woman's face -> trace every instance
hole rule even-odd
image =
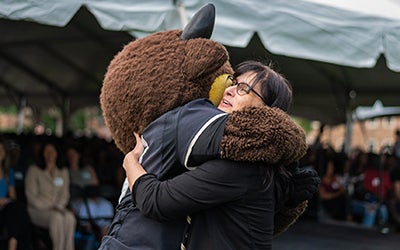
[[[67,150],[66,154],[67,158],[71,165],[72,162],[73,163],[79,162],[79,155],[77,151],[75,149],[71,148]]]
[[[57,159],[57,152],[55,148],[52,144],[47,144],[44,149],[43,153],[44,157],[46,163],[55,163]]]
[[[231,86],[226,89],[224,93],[223,97],[218,107],[221,110],[227,113],[232,113],[233,111],[237,111],[242,109],[246,107],[257,107],[264,106],[264,104],[260,97],[259,97],[251,91],[247,94],[243,95],[239,95],[236,90],[237,86]],[[237,77],[237,82],[244,82],[253,87],[253,88],[257,93],[261,93],[259,84],[253,85],[253,81],[254,73],[252,72],[247,72]]]

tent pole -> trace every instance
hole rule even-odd
[[[352,128],[353,122],[352,117],[352,113],[350,109],[347,109],[346,112],[346,121],[345,138],[345,145],[344,149],[346,154],[349,155],[350,155],[351,151],[352,135]]]
[[[18,110],[18,120],[17,131],[16,131],[18,135],[22,133],[23,131],[23,127],[25,115],[26,100],[25,96],[20,99]]]
[[[64,97],[63,99],[62,110],[61,108],[62,116],[62,129],[61,133],[63,136],[68,132],[69,128],[70,109],[70,98],[68,97]]]
[[[350,155],[352,146],[352,142],[353,122],[353,113],[352,108],[357,95],[357,94],[354,90],[350,90],[348,94],[348,100],[346,109],[346,130],[344,150],[347,155]]]
[[[178,8],[178,10],[182,26],[182,28],[186,26],[188,22],[188,19],[186,14],[186,10],[184,4],[179,0],[175,0],[174,3]]]

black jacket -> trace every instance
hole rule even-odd
[[[143,165],[147,171],[155,175],[162,180],[168,179],[200,163],[219,156],[237,161],[236,163],[219,160],[224,165],[229,162],[236,166],[240,165],[242,169],[254,164],[241,161],[260,161],[269,162],[275,165],[298,160],[305,151],[306,146],[304,133],[290,118],[285,112],[265,106],[257,109],[251,108],[230,114],[229,118],[220,111],[216,109],[206,99],[190,102],[183,109],[179,108],[168,113],[158,119],[144,131],[143,137],[148,141],[149,147],[143,158]],[[185,220],[181,218],[169,222],[152,220],[142,215],[136,206],[132,201],[131,194],[128,192],[117,207],[115,216],[108,235],[104,237],[100,249],[177,249],[181,240]],[[294,221],[304,209],[298,212],[296,207],[293,214],[290,210],[275,218],[285,218],[283,225],[278,227],[278,232]],[[251,242],[244,241],[238,245],[259,244],[260,237],[253,236],[253,232],[249,232]],[[263,240],[266,248],[270,247],[269,232]],[[271,165],[256,168],[261,172],[273,169]],[[232,241],[222,242],[226,246],[238,241],[239,237],[235,237]],[[229,200],[231,193],[222,192],[220,195]],[[191,249],[196,245],[200,250],[202,245],[198,243],[194,243],[192,238]],[[211,199],[207,204],[211,205],[222,204]],[[266,231],[274,227],[273,223],[268,221]],[[204,207],[193,205],[194,212]],[[270,204],[265,209],[273,211],[274,207]],[[220,166],[207,162],[203,166]],[[239,203],[243,210],[250,209]],[[191,189],[191,183],[183,189]],[[239,232],[244,232],[245,228],[238,228]],[[193,212],[188,210],[180,216]],[[172,219],[167,215],[163,220]],[[201,233],[194,238],[202,238]],[[228,173],[237,169],[230,168]],[[235,178],[239,179],[240,175],[235,174]],[[260,215],[264,215],[264,211],[260,210]],[[239,180],[238,185],[245,184]],[[204,178],[205,183],[211,183]],[[199,182],[198,186],[205,186]],[[221,188],[217,184],[214,188]],[[208,218],[214,217],[206,214]],[[249,229],[253,228],[251,223]],[[260,234],[266,233],[262,230]],[[210,214],[215,210],[211,209]],[[226,234],[220,231],[221,235]],[[225,209],[223,205],[220,209]],[[147,132],[150,136],[146,137]]]
[[[148,145],[142,157],[142,164],[147,172],[154,174],[158,179],[165,180],[182,173],[207,160],[217,158],[219,154],[221,141],[227,116],[227,114],[215,108],[208,99],[197,99],[181,107],[175,109],[165,114],[149,125],[144,131],[142,136]],[[136,250],[153,249],[162,250],[178,249],[182,240],[185,224],[185,220],[181,218],[167,222],[160,222],[143,216],[132,201],[132,197],[128,189],[125,194],[123,190],[122,198],[116,209],[115,215],[108,234],[103,239],[99,250],[112,249],[125,249]]]
[[[270,182],[269,174],[273,171],[262,163],[236,162],[218,159],[206,162],[195,169],[169,180],[161,182],[153,174],[147,174],[139,178],[135,183],[132,194],[140,210],[147,216],[163,221],[175,220],[185,214],[192,214],[191,234],[187,249],[271,249],[273,230],[274,204],[273,186]]]

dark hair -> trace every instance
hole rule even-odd
[[[0,168],[2,168],[3,173],[6,179],[9,180],[10,162],[9,153],[9,149],[7,143],[2,139],[0,139],[0,144],[3,146],[4,150],[4,158],[2,162],[1,163]]]
[[[378,169],[379,168],[380,160],[380,156],[377,154],[372,152],[368,152],[367,155],[367,164],[366,168]]]
[[[266,65],[260,62],[256,61],[249,60],[238,64],[235,70],[234,76],[235,78],[245,73],[250,72],[256,73],[253,79],[255,84],[261,84],[261,94],[266,102],[265,104],[271,107],[276,107],[281,109],[287,112],[291,104],[292,100],[292,89],[290,84],[288,80],[283,76],[272,69],[272,65]]]
[[[76,145],[67,145],[64,150],[65,158],[65,163],[68,168],[72,167],[71,166],[71,163],[69,158],[68,156],[68,152],[69,150],[73,150],[77,153],[79,158],[78,165],[80,169],[88,165],[92,165],[93,164],[88,158],[88,156],[85,157],[82,150]]]
[[[267,106],[279,108],[287,113],[292,101],[292,89],[288,80],[280,74],[274,71],[271,64],[267,65],[261,62],[252,60],[248,60],[241,63],[236,66],[233,77],[236,78],[239,76],[248,72],[254,72],[255,74],[253,78],[253,86],[256,84],[260,84],[261,94]],[[277,165],[272,174],[270,170],[265,172],[266,180],[270,184],[275,182],[275,193],[276,199],[283,202],[282,197],[287,197],[289,190],[289,185],[291,173],[288,169],[290,166]]]
[[[39,153],[37,165],[39,168],[44,169],[46,168],[46,163],[44,157],[44,150],[48,144],[54,146],[55,149],[57,153],[57,157],[56,164],[57,168],[63,168],[64,166],[62,159],[61,151],[60,151],[58,143],[54,141],[50,140],[46,141],[41,145],[41,147]]]

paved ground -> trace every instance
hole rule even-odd
[[[355,225],[344,223],[333,223],[319,222],[308,220],[300,220],[286,232],[275,239],[273,245],[273,250],[359,250],[396,250],[400,249],[400,233],[381,234],[375,229],[366,229]]]

